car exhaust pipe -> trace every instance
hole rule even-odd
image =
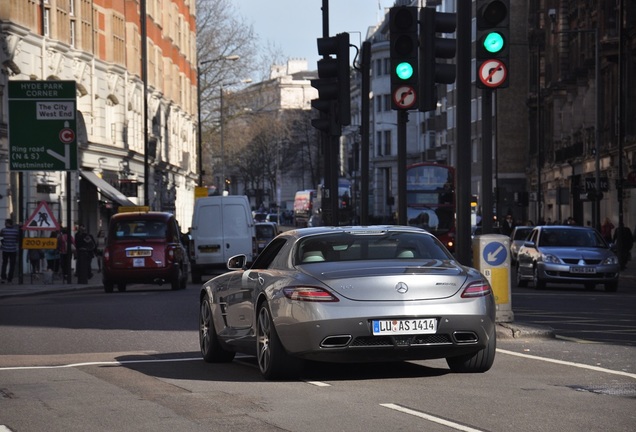
[[[345,347],[350,343],[352,339],[352,335],[336,335],[332,336],[328,336],[321,342],[320,346],[324,348],[330,348]]]
[[[457,332],[453,333],[453,337],[456,343],[461,344],[469,344],[476,343],[479,339],[476,333],[472,332],[467,332],[461,331],[463,332]]]

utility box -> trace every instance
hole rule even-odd
[[[492,287],[495,298],[496,306],[496,322],[512,322],[514,318],[511,306],[511,270],[510,247],[511,240],[508,236],[497,234],[488,234],[475,237],[472,242],[474,267],[480,271],[487,279]]]

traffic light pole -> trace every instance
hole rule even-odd
[[[408,219],[407,221],[406,172],[406,125],[408,121],[408,110],[397,110],[397,145],[398,191],[398,216],[397,223],[400,225],[407,225]]]
[[[491,234],[493,230],[493,195],[492,166],[492,139],[493,135],[492,124],[492,105],[493,91],[489,89],[483,89],[482,94],[482,190],[481,204],[482,217],[481,221],[483,234]]]

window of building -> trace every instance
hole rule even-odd
[[[392,153],[391,130],[387,130],[385,131],[384,132],[384,140],[385,150],[384,154],[389,157]]]
[[[45,7],[44,11],[43,24],[43,32],[44,36],[50,37],[51,36],[50,31],[50,9]]]
[[[376,134],[377,139],[376,140],[376,149],[377,151],[376,156],[378,156],[378,157],[383,155],[382,150],[382,131],[378,131]]]

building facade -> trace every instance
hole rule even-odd
[[[47,201],[63,225],[82,221],[92,233],[106,226],[108,218],[121,205],[147,205],[153,210],[174,212],[185,232],[191,221],[196,181],[196,121],[197,113],[195,0],[149,0],[145,2],[118,0],[7,0],[0,4],[0,35],[2,42],[0,53],[0,92],[2,99],[0,138],[0,190],[9,192],[0,200],[0,215],[24,221],[36,202]],[[78,171],[9,172],[7,160],[9,154],[7,84],[9,80],[59,81],[76,81]],[[72,221],[66,221],[67,202],[71,203]]]

